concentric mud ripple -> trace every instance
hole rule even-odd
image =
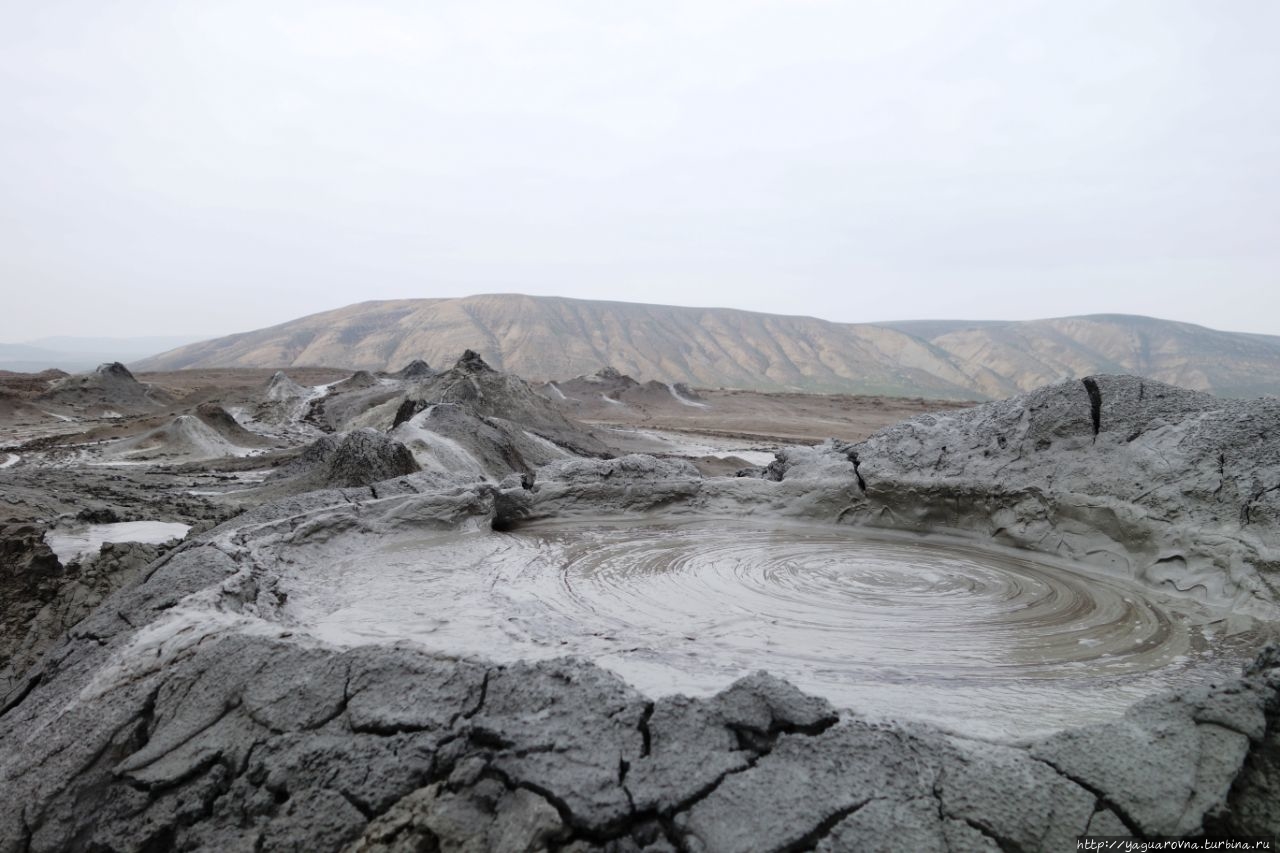
[[[1262,640],[1256,627],[1228,634],[1220,617],[1189,601],[1164,597],[1124,582],[1048,565],[1013,554],[933,542],[873,538],[832,527],[782,527],[706,521],[686,524],[544,524],[509,534],[474,532],[399,543],[384,552],[290,578],[289,617],[323,638],[343,644],[411,639],[441,650],[506,659],[578,654],[615,669],[647,693],[707,693],[755,669],[767,669],[841,705],[874,715],[915,716],[977,734],[1021,735],[1114,716],[1143,694],[1234,670]]]
[[[781,534],[758,531],[704,529],[673,538],[659,534],[617,541],[562,536],[566,559],[559,574],[563,595],[543,600],[564,619],[590,621],[623,632],[685,633],[727,648],[769,648],[771,656],[815,667],[834,665],[841,671],[900,669],[934,677],[1043,676],[1084,661],[1118,671],[1150,668],[1185,651],[1185,643],[1162,610],[1115,586],[1001,556],[934,546],[854,540],[836,533]]]

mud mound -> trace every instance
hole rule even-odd
[[[380,385],[379,380],[370,371],[362,370],[332,386],[331,393],[339,393],[369,389]]]
[[[350,378],[327,388],[323,394],[310,402],[303,417],[308,422],[327,432],[345,432],[369,426],[366,416],[390,400],[401,400],[405,396],[401,382],[383,383],[367,371],[361,371]]]
[[[671,384],[652,380],[643,383],[611,367],[606,367],[589,376],[581,376],[567,380],[544,383],[538,390],[541,395],[581,416],[606,420],[628,414],[627,409],[634,409],[641,413],[666,413],[676,415],[687,415],[689,409],[706,409],[710,406],[694,391],[683,383]]]
[[[699,403],[705,403],[705,400],[695,391],[686,384],[677,382],[666,386],[678,400]]]
[[[256,399],[256,405],[252,406],[252,420],[262,424],[291,431],[298,431],[302,420],[308,412],[311,403],[318,393],[315,389],[297,383],[281,371],[277,371],[267,382]],[[303,433],[315,431],[305,427],[300,427]]]
[[[268,381],[263,392],[264,402],[281,402],[301,399],[311,395],[309,389],[295,382],[281,371],[277,371]]]
[[[699,395],[683,383],[671,384],[654,381],[650,381],[619,394],[619,399],[625,402],[641,404],[645,409],[679,409],[683,407],[706,408],[708,407]]]
[[[565,380],[545,383],[541,388],[543,395],[553,400],[562,401],[593,402],[604,398],[618,400],[619,396],[641,385],[638,381],[612,367],[604,367],[593,374],[580,376]]]
[[[198,406],[194,413],[197,418],[231,443],[244,448],[271,446],[272,442],[268,439],[243,427],[235,418],[217,403],[208,402]]]
[[[640,383],[636,380],[611,366],[605,366],[592,375],[578,378],[584,383],[601,385],[613,389],[632,387]]]
[[[200,417],[184,414],[175,418],[167,424],[135,438],[123,440],[108,451],[109,456],[143,460],[171,460],[193,461],[247,455],[252,448],[232,441]],[[261,446],[262,442],[254,439],[253,446]]]
[[[100,376],[116,381],[124,381],[137,382],[131,371],[123,364],[119,362],[103,363],[96,369],[95,373]]]
[[[530,474],[542,465],[571,456],[569,452],[512,422],[498,418],[480,418],[461,405],[454,403],[437,403],[430,406],[396,426],[389,435],[410,448],[422,468],[449,474],[460,474],[500,480],[510,474]]]
[[[122,413],[136,413],[161,408],[174,402],[172,397],[154,386],[138,382],[130,371],[122,364],[116,362],[101,365],[92,373],[72,375],[56,381],[38,399],[51,404],[63,406],[79,411],[101,414],[107,411]]]
[[[550,402],[519,377],[495,371],[475,351],[467,350],[451,369],[422,381],[411,398],[397,413],[392,427],[403,423],[415,414],[434,404],[449,403],[461,406],[480,419],[502,419],[579,455],[598,456],[608,454],[608,448],[584,427],[569,420]]]
[[[271,475],[269,482],[291,481],[292,486],[314,488],[336,488],[364,486],[417,472],[420,468],[411,451],[403,444],[371,429],[363,429],[349,433],[322,437],[307,447],[299,458]]]
[[[426,361],[419,359],[415,359],[400,370],[392,373],[386,374],[391,378],[402,380],[418,380],[430,377],[436,375],[437,371],[430,367]]]

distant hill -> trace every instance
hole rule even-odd
[[[535,381],[590,374],[607,364],[635,377],[713,387],[847,391],[960,398],[972,397],[966,375],[948,364],[948,356],[917,337],[877,326],[848,326],[806,317],[779,316],[724,309],[706,309],[512,295],[490,295],[465,298],[368,302],[295,320],[278,326],[183,347],[132,365],[141,370],[166,370],[200,366],[337,365],[375,370],[397,369],[417,357],[435,365],[452,363],[465,348],[477,350],[495,367]]]
[[[518,295],[484,295],[462,298],[366,302],[302,318],[273,327],[189,345],[131,364],[137,370],[170,370],[195,367],[337,366],[373,370],[395,370],[419,357],[434,365],[452,362],[464,349],[476,349],[494,366],[536,381],[590,374],[607,364],[635,377],[695,386],[876,394],[962,399],[1001,397],[1064,378],[1106,372],[1132,373],[1233,397],[1280,393],[1280,337],[1232,333],[1141,316],[1101,315],[1020,322],[931,320],[881,324],[841,324],[808,317],[772,315],[720,308],[694,308]]]
[[[918,327],[918,336],[947,352],[971,379],[974,388],[991,397],[1005,396],[1066,378],[1098,373],[1128,373],[1153,378],[1183,387],[1239,398],[1280,393],[1280,337],[1218,331],[1196,325],[1131,315],[1094,315],[1020,322],[939,324],[931,333]],[[896,324],[897,329],[909,332],[916,323]]]
[[[102,363],[117,362],[128,363],[168,349],[197,341],[199,337],[188,335],[184,336],[156,336],[121,338],[99,337],[50,337],[16,343],[0,343],[0,369],[21,372],[37,372],[51,368],[74,372],[92,370]]]

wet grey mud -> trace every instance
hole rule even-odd
[[[1113,718],[1143,695],[1237,673],[1261,642],[1251,619],[1228,626],[1230,613],[1076,566],[1035,559],[1029,554],[920,537],[905,538],[815,525],[746,523],[729,519],[690,521],[542,522],[506,534],[479,530],[398,539],[374,552],[289,573],[283,584],[288,622],[340,647],[409,639],[436,651],[511,660],[577,655],[615,671],[648,695],[710,695],[753,671],[765,669],[841,706],[884,718],[909,716],[974,736],[1021,737]]]

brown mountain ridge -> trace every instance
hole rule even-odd
[[[220,367],[336,366],[374,371],[399,369],[418,358],[434,365],[452,362],[464,349],[478,350],[494,366],[536,381],[590,374],[606,364],[635,377],[693,386],[970,399],[1002,397],[1062,379],[1098,373],[1130,373],[1225,396],[1280,394],[1280,337],[1218,331],[1191,324],[1127,315],[1097,315],[1029,321],[912,321],[876,324],[841,324],[810,317],[774,315],[722,308],[697,308],[506,294],[459,298],[371,301],[308,316],[267,328],[185,346],[132,364],[138,371]]]

